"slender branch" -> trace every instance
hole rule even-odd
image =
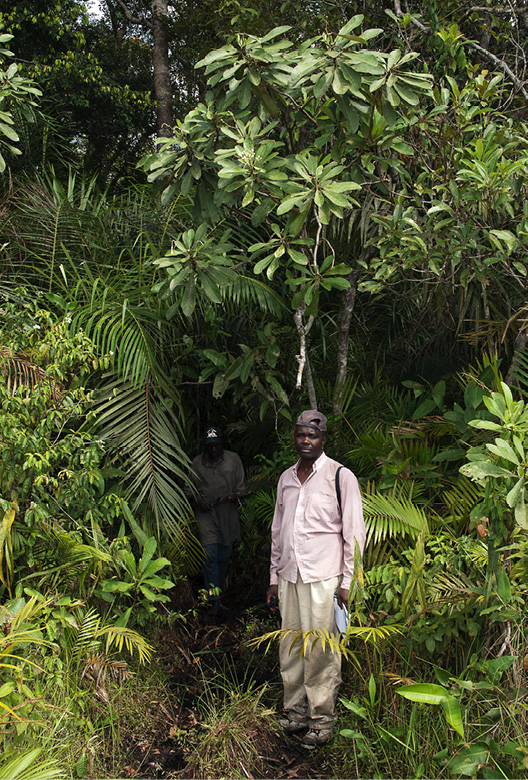
[[[335,389],[333,401],[333,411],[338,414],[342,411],[342,401],[344,386],[347,374],[349,341],[351,322],[356,300],[357,288],[357,282],[359,275],[357,271],[353,271],[347,276],[351,286],[344,292],[339,327],[337,363],[337,371]]]
[[[430,32],[430,28],[425,25],[413,17],[411,15],[411,23],[423,32]],[[400,0],[394,0],[395,15],[401,19],[404,15],[401,9],[401,5]]]
[[[139,25],[143,27],[147,27],[152,30],[154,25],[145,19],[142,19],[133,15],[123,1],[124,0],[115,0],[121,8],[124,14],[126,19],[133,24]]]
[[[477,43],[461,35],[460,40],[474,50],[478,52],[492,63],[510,78],[517,89],[522,95],[528,103],[528,92],[524,86],[524,82],[518,78],[505,61],[501,59]],[[411,23],[423,32],[431,32],[431,28],[426,26],[415,18],[411,16]],[[395,15],[401,19],[404,15],[401,8],[400,0],[394,0]],[[493,9],[481,9],[488,11]]]
[[[297,355],[298,369],[296,381],[296,389],[300,389],[302,386],[302,378],[306,361],[306,335],[303,322],[303,308],[305,308],[305,304],[299,307],[294,313],[294,320],[299,337],[299,355]]]
[[[317,401],[313,379],[307,351],[307,347],[306,336],[314,321],[314,317],[310,316],[307,326],[304,321],[304,314],[306,307],[306,303],[304,300],[294,313],[294,319],[299,337],[300,349],[298,357],[297,355],[298,367],[296,385],[296,389],[302,389],[303,372],[306,378],[306,387],[309,398],[309,402],[312,408],[317,408]]]
[[[512,81],[527,102],[528,102],[528,92],[524,86],[524,83],[519,79],[505,62],[475,42],[467,39],[462,35],[462,40],[471,48],[480,53],[486,58],[496,65],[497,67],[510,77]]]
[[[502,15],[520,14],[528,12],[528,5],[524,6],[513,7],[507,8],[502,7],[477,6],[471,7],[467,9],[466,13],[478,12],[495,14]]]

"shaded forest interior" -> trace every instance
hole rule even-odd
[[[95,14],[76,0],[3,0],[0,16],[0,716],[3,746],[0,778],[195,777],[525,777],[528,767],[526,616],[527,566],[528,373],[526,298],[528,263],[528,132],[526,63],[528,3],[366,0],[103,0]],[[277,657],[277,619],[264,604],[269,572],[270,534],[278,476],[296,460],[291,429],[302,408],[318,408],[329,418],[327,453],[357,474],[363,498],[368,543],[350,599],[351,624],[335,648],[345,659],[337,725],[329,744],[313,752],[279,730],[281,688]],[[240,505],[242,539],[231,560],[222,616],[215,617],[204,607],[200,573],[203,557],[190,500],[190,464],[209,425],[218,425],[244,466],[249,494]],[[311,638],[297,635],[293,653]]]

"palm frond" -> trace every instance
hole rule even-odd
[[[20,749],[5,752],[0,758],[0,780],[11,780],[16,777],[19,780],[54,780],[65,776],[65,771],[57,759],[51,758],[41,759],[40,757],[43,752],[41,748],[34,748],[34,749],[20,753]]]
[[[319,643],[323,651],[342,656],[354,663],[360,671],[363,667],[362,662],[353,650],[349,647],[351,640],[358,639],[366,645],[376,645],[396,635],[402,635],[402,626],[397,624],[381,626],[354,626],[349,623],[345,634],[337,636],[329,632],[327,628],[304,631],[296,629],[279,629],[250,640],[249,644],[257,646],[267,643],[266,651],[268,650],[272,642],[277,640],[283,642],[290,640],[290,654],[297,653],[302,658]]]
[[[484,490],[483,486],[473,482],[461,474],[458,481],[441,494],[441,499],[448,510],[442,512],[442,521],[448,529],[452,529],[452,533],[456,537],[460,536],[470,519],[472,509],[484,499]]]
[[[242,505],[240,512],[241,523],[244,527],[251,528],[256,522],[260,528],[268,531],[271,527],[275,506],[276,494],[275,490],[268,491],[261,489],[251,495]]]
[[[150,372],[157,372],[158,367],[157,352],[157,334],[152,331],[158,328],[159,316],[155,310],[133,305],[127,297],[123,302],[106,301],[103,294],[103,300],[80,310],[74,318],[74,326],[83,328],[86,333],[96,344],[102,355],[116,355],[113,362],[119,377],[139,385],[143,384]]]
[[[77,610],[75,625],[68,630],[67,641],[71,660],[78,662],[92,653],[97,653],[103,640],[105,644],[105,651],[107,654],[114,645],[119,653],[123,650],[123,644],[131,654],[137,652],[140,663],[148,662],[152,656],[153,648],[139,633],[129,628],[103,622],[101,617],[93,607],[84,612],[82,609]]]
[[[176,526],[170,534],[170,543],[164,547],[164,554],[170,561],[174,569],[178,576],[185,577],[198,573],[201,568],[204,556],[204,551],[200,542],[188,525],[183,525],[177,529]]]
[[[279,319],[281,319],[289,313],[289,309],[286,305],[281,296],[262,280],[237,273],[234,277],[232,281],[223,288],[223,294],[227,305],[232,304],[237,309],[244,304],[257,305],[261,311],[266,312]]]
[[[25,580],[38,580],[39,591],[48,588],[55,589],[66,579],[71,590],[77,577],[84,578],[103,564],[108,564],[113,560],[110,554],[94,545],[83,543],[61,529],[42,522],[40,526],[42,544],[35,548],[35,561],[41,565],[49,564],[51,559],[51,565],[30,573]]]
[[[428,586],[428,591],[430,595],[437,600],[451,605],[460,600],[473,600],[478,598],[479,594],[474,581],[462,572],[445,571],[447,572],[438,572]]]
[[[72,661],[77,662],[81,660],[88,652],[97,650],[99,646],[97,633],[101,620],[100,616],[94,608],[90,608],[85,613],[81,610],[77,610],[76,617],[76,628],[71,628],[66,631],[68,653]]]
[[[140,663],[145,663],[149,662],[152,656],[153,648],[139,633],[126,627],[114,625],[104,625],[97,630],[97,638],[106,638],[106,652],[108,653],[111,647],[115,645],[116,648],[120,653],[124,645],[130,654],[137,652]]]
[[[512,363],[511,372],[513,379],[517,386],[521,394],[525,400],[528,398],[528,356],[525,350],[516,350],[514,360]]]
[[[427,517],[423,509],[415,504],[412,500],[401,495],[399,496],[382,493],[363,496],[363,508],[367,533],[367,545],[376,544],[387,539],[392,539],[402,536],[407,536],[414,539],[423,531],[428,532],[428,524]]]
[[[105,655],[100,653],[89,653],[86,659],[80,680],[89,679],[94,682],[96,696],[106,702],[109,700],[106,688],[106,684],[107,676],[110,675],[114,680],[120,684],[131,677],[133,673],[130,671],[126,662],[109,658]]]
[[[0,346],[0,373],[5,379],[8,392],[14,395],[20,387],[27,387],[32,389],[38,386],[47,385],[51,393],[51,397],[55,400],[59,400],[62,395],[62,385],[48,377],[45,371],[42,367],[38,366],[22,355],[14,354],[6,347]]]
[[[143,502],[148,500],[156,521],[158,537],[165,531],[173,540],[181,540],[181,532],[189,528],[193,514],[182,486],[189,483],[190,460],[182,449],[178,435],[179,424],[170,411],[166,402],[148,380],[143,386],[136,386],[122,380],[106,385],[105,400],[101,403],[99,416],[102,436],[114,446],[116,459],[126,464],[126,496],[131,500],[133,510],[137,510]]]

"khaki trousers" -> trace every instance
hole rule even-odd
[[[288,635],[281,640],[279,648],[280,667],[284,690],[284,710],[296,720],[308,721],[311,728],[331,727],[336,716],[336,700],[341,678],[341,656],[334,653],[327,647],[324,653],[319,639],[312,650],[312,639],[308,643],[304,656],[300,659],[300,643],[291,648],[294,636]],[[326,627],[329,632],[337,635],[334,614],[333,596],[339,587],[342,578],[338,576],[324,581],[313,583],[303,583],[298,573],[297,583],[290,583],[279,578],[278,595],[283,630],[288,629],[307,631]]]

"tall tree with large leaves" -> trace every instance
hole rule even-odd
[[[403,139],[408,115],[430,89],[430,77],[414,68],[415,56],[396,49],[389,53],[373,49],[369,44],[381,31],[362,28],[363,16],[355,16],[336,34],[324,33],[297,46],[283,37],[291,28],[279,27],[262,38],[239,34],[226,46],[211,53],[202,62],[209,77],[206,101],[190,112],[178,128],[175,139],[166,139],[159,154],[144,161],[152,180],[162,179],[166,201],[176,193],[193,194],[196,219],[205,226],[161,262],[169,271],[166,293],[177,296],[182,290],[181,305],[190,311],[197,287],[214,300],[211,290],[222,284],[221,268],[232,274],[241,258],[230,255],[227,247],[208,255],[211,273],[216,275],[215,284],[208,287],[194,266],[195,252],[207,255],[205,223],[214,224],[230,213],[258,230],[262,239],[251,246],[249,260],[256,275],[263,275],[271,281],[279,275],[284,289],[289,291],[299,346],[296,386],[300,388],[303,375],[311,405],[317,404],[306,340],[317,315],[320,297],[337,290],[348,290],[353,269],[341,261],[336,238],[343,220],[351,220],[367,201],[374,205],[373,195],[386,196],[389,172],[401,168],[401,155],[413,152]],[[341,324],[344,347],[340,360],[340,382],[345,372],[349,319],[344,317]],[[183,277],[181,273],[182,251],[194,272]],[[354,260],[358,267],[364,260],[358,256]]]

